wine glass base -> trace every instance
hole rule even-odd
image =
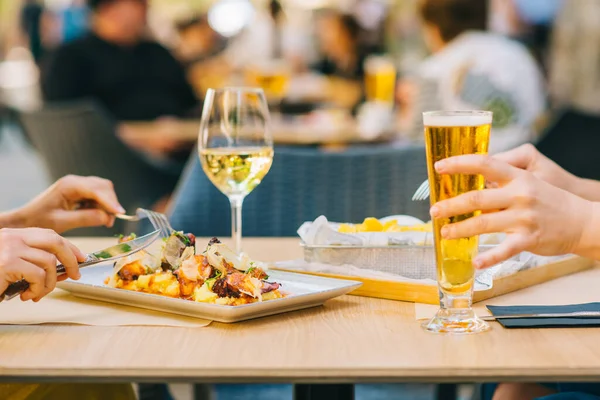
[[[490,325],[476,316],[473,310],[469,308],[470,309],[440,309],[433,318],[421,324],[421,327],[428,332],[444,334],[474,334],[484,332],[490,330]]]

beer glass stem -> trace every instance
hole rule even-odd
[[[229,197],[231,208],[232,235],[235,251],[238,255],[242,253],[242,247],[241,243],[242,237],[242,206],[244,198],[243,196],[233,196]]]

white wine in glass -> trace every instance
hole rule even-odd
[[[198,147],[200,161],[203,169],[210,181],[224,194],[229,198],[232,212],[232,236],[237,254],[241,254],[242,217],[241,213],[243,200],[255,187],[259,185],[271,167],[273,156],[273,146],[269,128],[269,113],[267,103],[262,89],[252,88],[225,88],[221,89],[208,89],[202,115]]]
[[[212,183],[223,193],[228,196],[245,196],[253,190],[260,183],[269,170],[272,163],[273,151],[272,147],[248,147],[232,148],[228,147],[218,148],[200,149],[201,162],[204,171]]]

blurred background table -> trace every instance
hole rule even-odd
[[[271,129],[274,144],[299,145],[321,145],[335,143],[343,144],[356,143],[379,143],[393,140],[395,136],[391,130],[370,132],[362,132],[357,120],[342,113],[338,114],[315,113],[311,115],[299,116],[283,116],[275,113],[272,118]],[[132,146],[143,146],[143,143],[164,138],[184,144],[195,143],[199,136],[200,120],[162,120],[151,122],[125,122],[121,124],[119,133],[122,140]]]

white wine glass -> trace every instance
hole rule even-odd
[[[205,99],[201,121],[198,145],[198,149],[201,165],[209,180],[224,194],[228,197],[231,205],[232,223],[232,237],[237,255],[242,253],[241,239],[242,235],[242,205],[245,197],[259,184],[270,169],[273,157],[273,144],[269,126],[269,112],[265,94],[261,88],[234,88],[208,89]]]

